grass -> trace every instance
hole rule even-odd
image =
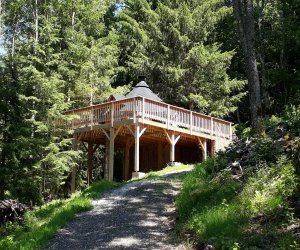
[[[161,170],[157,171],[153,171],[146,174],[140,178],[136,178],[129,181],[134,181],[144,179],[149,179],[161,176],[162,175],[176,171],[185,170],[189,169],[193,167],[192,165],[180,165],[178,166],[173,166],[167,167]]]
[[[0,250],[14,249],[23,250],[40,249],[47,245],[48,240],[52,238],[60,228],[64,227],[66,223],[74,218],[77,213],[89,210],[92,208],[91,200],[98,198],[101,193],[106,190],[122,185],[124,183],[118,183],[106,181],[100,181],[93,184],[82,192],[74,193],[71,198],[64,200],[55,200],[45,205],[28,212],[25,215],[25,220],[24,225],[9,224],[4,228],[0,229]],[[160,171],[151,172],[139,179],[131,180],[134,181],[156,177],[171,172],[190,168],[192,166],[186,165],[179,165],[181,166],[168,167]]]
[[[261,169],[250,178],[243,182],[235,180],[227,171],[222,171],[215,173],[212,172],[215,163],[212,159],[198,165],[184,178],[182,191],[178,196],[176,202],[176,207],[180,221],[177,225],[177,231],[181,236],[192,233],[194,241],[200,244],[211,244],[217,249],[295,249],[299,247],[290,233],[284,230],[285,226],[291,224],[293,219],[292,213],[288,215],[288,198],[292,195],[295,190],[295,179],[293,167],[289,162],[280,162],[269,168]]]
[[[99,196],[104,191],[118,186],[121,184],[105,181],[100,181],[93,184],[84,191],[73,194],[71,198],[64,200],[55,200],[43,206],[30,211],[25,214],[25,221],[24,225],[7,225],[5,235],[0,240],[0,249],[20,249],[24,250],[39,249],[43,248],[47,243],[49,239],[53,237],[58,230],[63,227],[66,223],[74,218],[76,213],[83,211],[90,210],[92,207],[91,201]]]

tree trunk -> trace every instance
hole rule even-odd
[[[260,127],[261,119],[261,98],[259,76],[257,66],[256,56],[255,51],[255,36],[254,19],[253,4],[252,0],[233,0],[233,7],[237,22],[241,45],[242,47],[244,56],[249,88],[250,108],[251,119],[252,125],[256,129]]]
[[[35,42],[38,43],[39,34],[38,31],[39,18],[38,13],[38,0],[35,0]]]

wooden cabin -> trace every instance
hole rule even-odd
[[[151,91],[145,81],[140,81],[130,93],[125,96],[114,95],[109,98],[108,102],[77,109],[66,112],[66,114],[78,115],[66,126],[74,131],[74,143],[75,147],[79,141],[87,143],[88,159],[88,179],[92,179],[93,169],[93,154],[99,145],[105,145],[106,150],[104,172],[104,179],[113,180],[116,175],[121,176],[124,181],[134,177],[138,177],[151,170],[157,170],[161,169],[168,163],[180,162],[187,163],[192,163],[199,162],[206,159],[207,154],[214,155],[215,151],[222,149],[229,144],[232,139],[232,132],[231,123],[221,119],[216,118],[171,105],[167,104]],[[118,173],[114,172],[115,149],[123,150],[123,158],[120,165],[117,169]],[[73,173],[73,188],[74,190],[75,175]]]

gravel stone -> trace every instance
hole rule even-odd
[[[177,244],[172,236],[172,231],[174,226],[175,212],[174,199],[181,186],[181,180],[178,176],[189,170],[183,170],[170,173],[158,178],[133,182],[112,190],[106,192],[97,200],[92,201],[94,208],[89,211],[77,214],[74,220],[68,223],[66,227],[60,230],[49,243],[47,249],[117,249],[184,249],[183,246]]]

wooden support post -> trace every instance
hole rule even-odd
[[[138,123],[136,123],[135,130],[135,153],[134,168],[134,172],[139,172],[139,149],[140,141],[139,139],[140,127]]]
[[[112,181],[113,181],[113,176],[114,160],[114,129],[112,126],[110,129],[109,151],[109,180]]]
[[[175,141],[175,136],[173,133],[171,136],[171,142],[170,157],[170,161],[173,162],[175,161],[175,146],[174,139]]]
[[[108,174],[109,170],[108,172],[109,166],[109,147],[110,143],[108,138],[106,138],[105,151],[105,160],[104,175],[104,179],[107,180],[109,179],[109,172]]]
[[[105,161],[104,178],[111,181],[113,180],[113,176],[114,160],[114,141],[117,135],[121,129],[121,127],[120,127],[115,131],[114,127],[112,127],[111,126],[109,136],[108,133],[103,129],[101,129],[104,134],[106,137],[106,148]]]
[[[175,146],[179,139],[180,139],[180,135],[178,135],[175,139],[175,136],[174,131],[170,137],[168,133],[165,129],[164,131],[170,144],[170,162],[174,162],[175,160]]]
[[[124,180],[128,180],[129,178],[129,156],[130,152],[131,142],[129,138],[128,139],[127,137],[126,142],[124,150],[124,161],[123,178]]]
[[[89,186],[91,182],[93,177],[92,174],[93,176],[93,142],[89,141],[88,144],[88,161],[87,178],[87,182]]]
[[[207,158],[207,140],[205,139],[203,139],[203,142],[198,136],[197,139],[202,152],[202,158],[204,162]]]
[[[145,119],[145,99],[143,96],[142,101],[142,122],[144,125]]]
[[[76,176],[77,168],[78,167],[74,166],[71,173],[71,194],[75,192],[76,188]],[[77,135],[75,134],[74,133],[73,144],[73,150],[77,150],[78,143],[77,139]]]
[[[203,155],[203,159],[204,161],[207,160],[207,141],[208,140],[204,139],[203,144],[203,152],[202,150]]]

